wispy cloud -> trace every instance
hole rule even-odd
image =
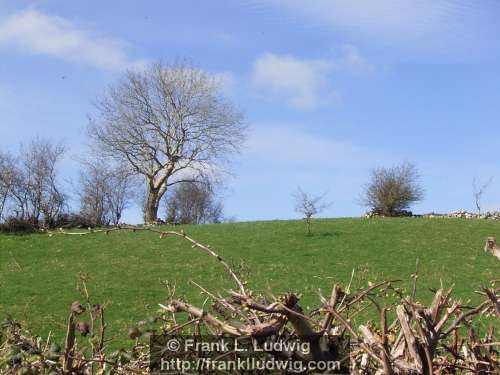
[[[222,31],[214,34],[213,38],[217,41],[226,44],[234,44],[238,40],[236,36],[234,34],[227,32]]]
[[[337,70],[345,71],[356,74],[364,74],[373,72],[375,69],[374,65],[370,64],[362,54],[358,47],[353,45],[345,44],[340,47],[340,52],[337,58],[332,61],[333,66]]]
[[[463,0],[417,0],[413,1],[387,0],[372,1],[360,0],[317,0],[313,1],[299,0],[266,0],[270,6],[276,7],[311,27],[327,28],[334,32],[347,34],[351,37],[363,39],[371,44],[391,45],[403,50],[422,50],[443,53],[456,53],[482,45],[485,39],[491,39],[491,28],[497,23],[493,15],[498,13],[498,4],[492,1],[474,2]]]
[[[340,48],[336,57],[320,59],[305,59],[296,57],[292,55],[282,55],[267,53],[261,56],[254,62],[252,82],[261,89],[269,89],[275,94],[282,95],[290,106],[300,109],[312,109],[320,105],[339,101],[340,96],[331,86],[331,73],[335,71],[347,71],[351,73],[364,73],[372,71],[373,67],[367,62],[356,47],[351,45],[345,45]]]
[[[45,14],[34,9],[28,9],[10,16],[0,21],[0,48],[12,48],[27,53],[51,56],[68,61],[86,64],[101,68],[112,69],[119,69],[142,64],[130,60],[125,51],[126,44],[120,40],[100,37],[89,31],[78,28],[74,23],[61,17]]]
[[[212,73],[213,76],[220,86],[220,87],[224,94],[230,95],[234,94],[235,89],[238,81],[234,73],[233,73],[229,71],[224,71],[220,72]]]
[[[272,168],[278,165],[283,168],[284,164],[292,170],[297,169],[297,167],[313,167],[309,164],[314,160],[314,165],[319,168],[340,166],[344,166],[346,158],[354,163],[359,163],[361,158],[367,156],[359,148],[349,142],[341,141],[312,132],[301,130],[297,124],[260,124],[255,126],[250,136],[245,153],[252,160],[269,159],[265,162],[270,164]],[[273,154],[272,161],[267,157]]]
[[[332,68],[327,60],[314,60],[302,59],[289,55],[279,55],[267,53],[257,59],[254,65],[253,78],[254,83],[260,87],[269,88],[276,92],[286,95],[288,104],[294,107],[304,109],[309,109],[318,105],[321,100],[320,92],[324,87],[324,83],[329,70]]]

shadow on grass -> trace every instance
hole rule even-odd
[[[310,234],[305,234],[305,237],[309,238],[320,237],[322,238],[327,237],[337,237],[341,234],[338,232],[329,231],[327,232],[314,232]]]
[[[42,232],[36,231],[0,231],[0,235],[5,236],[11,236],[24,237],[26,238],[34,234],[47,234]]]

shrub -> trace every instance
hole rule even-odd
[[[422,200],[424,195],[419,183],[419,175],[415,165],[408,163],[403,164],[389,168],[379,168],[372,171],[371,181],[365,187],[363,195],[361,200],[362,204],[370,208],[372,213],[384,216],[406,216],[408,212],[407,209],[414,203]]]
[[[92,220],[85,216],[77,213],[65,213],[58,216],[53,224],[54,227],[71,228],[84,228],[93,227],[96,225]]]
[[[30,233],[36,231],[37,228],[28,220],[20,219],[13,217],[11,217],[6,219],[4,223],[0,224],[0,232],[5,233]]]
[[[193,224],[216,223],[222,222],[223,216],[223,206],[221,201],[217,199],[213,186],[209,183],[203,184],[199,183],[185,182],[177,185],[166,199],[166,208],[167,214],[166,221],[171,224]]]

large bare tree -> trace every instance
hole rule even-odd
[[[243,114],[221,95],[221,82],[215,77],[185,63],[168,64],[156,63],[143,71],[130,71],[102,97],[96,101],[96,114],[91,118],[89,133],[102,155],[127,163],[135,173],[144,176],[147,187],[147,195],[144,208],[144,222],[149,223],[157,221],[159,203],[169,187],[180,182],[198,181],[203,176],[222,169],[228,160],[227,156],[238,149],[244,138]]]

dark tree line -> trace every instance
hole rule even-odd
[[[21,147],[16,156],[6,152],[0,152],[0,223],[10,222],[27,224],[33,228],[39,228],[61,226],[96,226],[115,225],[121,223],[124,210],[132,206],[139,197],[140,180],[125,165],[113,163],[106,159],[88,157],[82,161],[78,181],[69,187],[62,180],[59,174],[59,168],[65,153],[65,147],[61,144],[38,138],[27,145]],[[177,184],[170,190],[164,204],[166,214],[165,221],[174,224],[190,224],[217,223],[223,220],[223,204],[217,197],[215,185],[206,180],[198,182],[185,182]],[[77,207],[71,203],[71,196],[77,200]]]

